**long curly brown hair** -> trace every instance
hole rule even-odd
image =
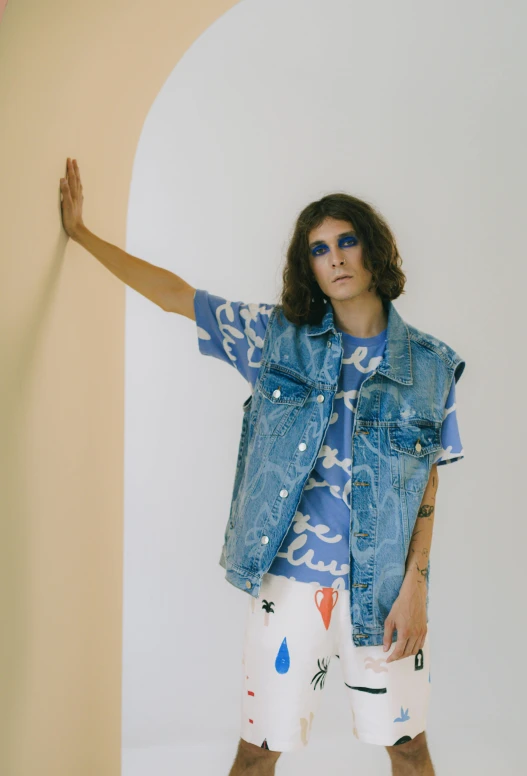
[[[324,295],[312,271],[310,264],[309,233],[328,217],[351,223],[362,246],[362,255],[365,268],[372,273],[372,282],[383,301],[395,299],[404,293],[406,277],[401,268],[402,260],[399,254],[395,238],[385,220],[371,204],[346,193],[336,192],[306,206],[298,216],[287,251],[285,264],[282,275],[283,284],[279,303],[287,320],[298,325],[320,323],[328,305],[324,303]]]

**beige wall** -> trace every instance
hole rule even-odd
[[[149,3],[109,0],[91,2],[12,0],[5,8],[0,26],[1,314],[1,559],[1,706],[0,773],[4,776],[102,776],[121,773],[121,660],[122,648],[124,286],[83,249],[68,240],[61,226],[59,185],[67,155],[78,159],[83,180],[85,224],[104,239],[124,247],[128,192],[135,150],[145,117],[161,86],[188,47],[214,20],[236,3],[231,0],[153,0]]]

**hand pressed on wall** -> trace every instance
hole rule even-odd
[[[80,177],[80,172],[76,160],[68,158],[66,167],[67,177],[60,179],[62,223],[65,230],[69,237],[76,239],[79,229],[84,226],[82,218],[83,189]]]

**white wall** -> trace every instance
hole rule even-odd
[[[466,460],[441,469],[432,552],[430,624],[433,676],[428,738],[436,769],[444,773],[495,773],[498,764],[510,774],[520,774],[523,757],[519,727],[526,684],[522,650],[526,634],[523,602],[525,539],[521,483],[524,448],[523,288],[526,277],[524,262],[525,101],[521,102],[525,8],[520,2],[351,3],[347,0],[247,0],[231,9],[198,39],[165,83],[146,118],[133,169],[126,250],[176,273],[195,286],[236,301],[276,303],[286,245],[296,215],[308,202],[339,189],[371,201],[386,217],[396,234],[408,279],[405,296],[394,303],[404,319],[450,343],[468,362],[457,391],[459,425]],[[166,773],[190,744],[210,746],[225,759],[204,772],[227,773],[238,741],[243,619],[249,597],[226,582],[218,560],[229,507],[244,400],[250,392],[242,377],[228,365],[199,354],[194,322],[165,312],[127,288],[126,349],[125,542],[123,693],[123,748],[166,746]],[[282,757],[277,771],[317,773],[317,751],[334,758],[333,774],[354,772],[387,773],[386,752],[356,742],[337,666],[330,674],[307,751]],[[143,773],[138,759],[128,759],[124,776]],[[165,772],[156,759],[156,775]]]

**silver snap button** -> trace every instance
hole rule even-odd
[[[275,389],[277,390],[273,391],[273,394],[272,394],[274,398],[279,398],[281,394],[281,393],[280,389]]]
[[[269,537],[264,535],[264,536],[261,537],[261,543],[263,544],[267,544],[269,541]]]
[[[331,348],[332,344],[332,343],[329,339],[327,343],[327,348]]]
[[[282,489],[279,495],[283,498],[287,497],[288,495],[288,491],[286,489]]]
[[[418,441],[415,446],[415,450],[418,452],[420,452],[422,448],[422,447],[419,441]]]
[[[324,397],[325,398],[323,394],[319,394],[317,397],[317,401],[320,403],[324,401]]]
[[[306,443],[303,442],[299,444],[298,449],[301,451],[305,451],[307,447]]]
[[[245,584],[248,589],[250,589],[252,586],[252,584],[248,579]]]

